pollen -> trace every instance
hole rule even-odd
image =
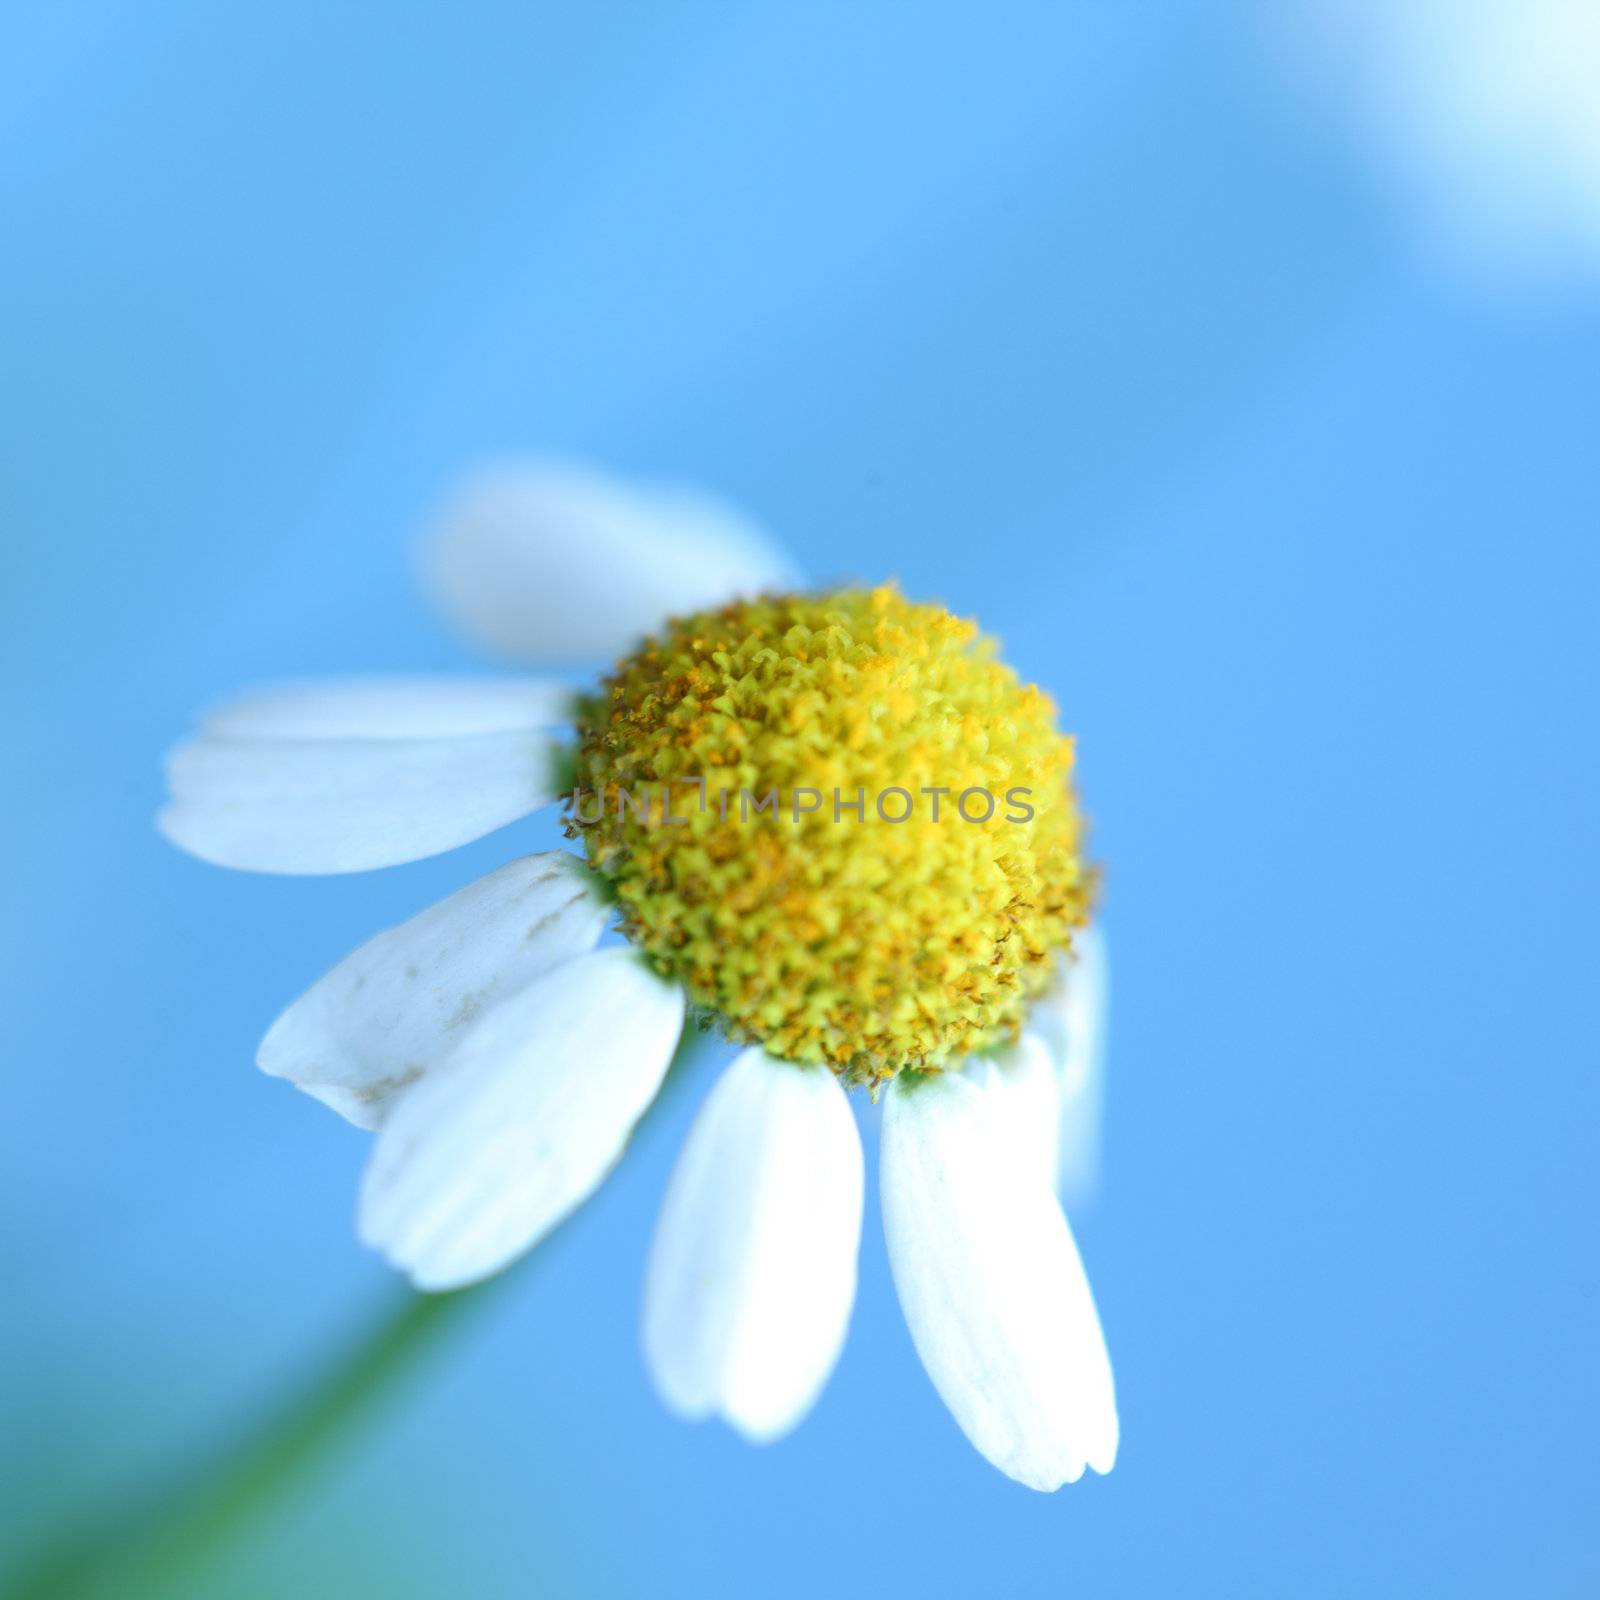
[[[975,624],[887,587],[757,599],[673,620],[621,663],[583,710],[566,826],[612,889],[626,935],[732,1037],[798,1063],[825,1063],[849,1082],[877,1084],[905,1068],[934,1069],[1016,1035],[1028,1002],[1048,984],[1054,958],[1086,919],[1095,882],[1081,855],[1082,822],[1072,787],[1073,741],[1058,731],[1052,700],[1006,667]]]

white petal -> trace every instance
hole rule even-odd
[[[398,1097],[441,1062],[483,1014],[565,959],[594,949],[609,915],[587,868],[571,853],[558,850],[513,861],[364,944],[325,975],[278,1018],[261,1043],[256,1061],[265,1072],[288,1079],[363,1128],[379,1128]]]
[[[643,1347],[657,1389],[668,1406],[693,1420],[717,1413],[751,1440],[765,1442],[791,1430],[815,1403],[842,1349],[855,1292],[863,1198],[863,1159],[858,1131],[845,1092],[826,1068],[792,1066],[752,1048],[742,1053],[719,1080],[694,1123],[672,1175],[652,1247],[645,1288]]]
[[[1080,1477],[1086,1465],[1107,1473],[1117,1453],[1118,1427],[1110,1365],[1087,1281],[1060,1203],[1008,1134],[1016,1120],[995,1104],[1005,1087],[948,1072],[916,1082],[903,1075],[891,1086],[883,1121],[881,1187],[885,1232],[894,1280],[914,1343],[935,1387],[972,1444],[999,1469],[1030,1487],[1049,1491]]]
[[[556,797],[556,742],[544,733],[504,732],[455,738],[379,741],[334,739],[238,739],[202,734],[179,746],[167,760],[171,801],[156,819],[163,834],[182,849],[218,865],[267,872],[310,874],[359,871],[416,860],[463,845],[523,817]]]
[[[569,685],[534,677],[416,677],[412,676],[271,684],[247,692],[208,712],[202,720],[205,732],[235,738],[314,739],[416,739],[495,733],[556,726],[572,720],[575,692]]]
[[[794,588],[799,582],[795,569],[767,537],[728,506],[689,490],[627,484],[570,464],[534,462],[487,471],[468,481],[449,503],[424,551],[426,579],[448,616],[471,636],[510,656],[537,661],[609,660],[625,652],[666,618],[766,590]]]
[[[968,1076],[986,1084],[992,1081],[1006,1091],[994,1097],[993,1110],[1011,1121],[1010,1136],[1032,1164],[1041,1181],[1052,1188],[1056,1184],[1059,1162],[1061,1105],[1056,1059],[1043,1038],[1032,1031],[1025,1032],[1017,1044],[997,1051],[990,1057],[973,1059],[966,1070]]]
[[[358,1234],[427,1291],[455,1287],[489,1276],[534,1244],[594,1191],[619,1158],[635,1123],[653,1098],[670,1063],[684,1014],[682,990],[655,977],[629,949],[607,949],[572,959],[542,975],[481,1020],[437,1073],[430,1073],[396,1105],[377,1139],[363,1182],[358,1218]]]
[[[1080,1205],[1091,1199],[1098,1185],[1102,1129],[1106,1036],[1109,1000],[1109,967],[1105,939],[1099,928],[1091,926],[1075,933],[1069,956],[1059,963],[1054,984],[1038,1003],[1029,1024],[1043,1034],[1056,1057],[1060,1098],[1058,1169],[1060,1191],[1070,1207]]]

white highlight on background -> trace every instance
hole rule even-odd
[[[1285,64],[1312,94],[1325,98],[1350,123],[1369,159],[1377,163],[1441,262],[1481,287],[1538,289],[1600,283],[1600,0],[1298,0],[1264,7],[1261,14]]]

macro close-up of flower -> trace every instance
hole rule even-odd
[[[1111,1469],[1119,1440],[1112,1374],[1093,1298],[1057,1192],[1085,1185],[1093,1144],[1105,975],[1068,739],[1046,694],[1020,682],[974,625],[892,589],[797,590],[786,557],[713,502],[547,463],[487,474],[460,493],[425,555],[437,592],[465,630],[530,663],[560,662],[579,650],[626,652],[587,693],[541,677],[368,679],[267,687],[218,704],[170,758],[161,829],[180,848],[220,866],[286,874],[344,873],[402,864],[460,846],[563,798],[580,850],[524,855],[368,942],[320,979],[271,1026],[257,1062],[377,1136],[360,1191],[358,1234],[425,1291],[453,1290],[496,1273],[538,1242],[604,1181],[668,1073],[686,1020],[741,1044],[692,1126],[662,1207],[645,1280],[642,1347],[659,1394],[685,1417],[716,1415],[759,1442],[798,1424],[834,1369],[855,1298],[865,1170],[849,1089],[881,1102],[882,1221],[900,1303],[927,1373],[969,1440],[1003,1472],[1038,1490]],[[600,943],[614,917],[629,948]]]
[[[1588,0],[1232,0],[1221,6],[727,4],[78,4],[0,12],[0,572],[7,1080],[0,1126],[0,1600],[965,1600],[1591,1598],[1600,1592],[1592,1218],[1600,1208],[1590,994],[1600,957],[1593,640],[1600,583],[1600,3]]]

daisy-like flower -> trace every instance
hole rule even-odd
[[[886,588],[811,592],[765,538],[720,505],[684,493],[632,490],[573,469],[546,465],[480,479],[450,509],[428,549],[431,583],[456,622],[500,651],[546,662],[588,658],[618,663],[589,697],[542,678],[381,679],[268,688],[221,705],[172,753],[161,830],[182,849],[222,866],[282,873],[340,873],[397,865],[460,846],[559,800],[578,847],[518,858],[358,948],[297,999],[267,1031],[257,1062],[376,1135],[357,1207],[359,1236],[425,1290],[448,1290],[492,1275],[531,1247],[599,1187],[661,1084],[688,1015],[744,1046],[700,1108],[670,1180],[646,1270],[642,1344],[657,1390],[683,1416],[719,1415],[752,1440],[778,1438],[807,1414],[837,1361],[854,1298],[865,1185],[852,1087],[881,1106],[881,1212],[894,1280],[915,1345],[937,1390],[974,1446],[1010,1477],[1042,1490],[1112,1466],[1119,1438],[1112,1375],[1093,1299],[1059,1198],[1092,1182],[1105,976],[1071,775],[1073,752],[1044,693],[1019,681],[972,624]],[[625,943],[600,943],[614,920]]]

